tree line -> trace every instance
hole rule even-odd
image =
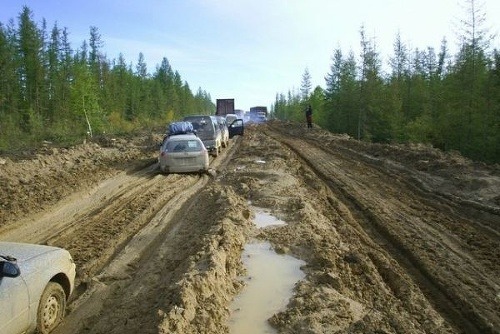
[[[307,68],[303,74],[300,90],[277,94],[272,109],[274,117],[305,122],[304,109],[307,104],[311,104],[314,111],[314,122],[324,128],[337,133],[345,133],[356,139],[378,142],[395,142],[400,143],[413,142],[426,143],[445,150],[456,150],[471,159],[493,163],[500,163],[500,53],[498,49],[489,52],[489,45],[493,38],[484,27],[484,16],[475,0],[467,0],[467,19],[462,22],[463,30],[460,37],[460,47],[455,55],[450,54],[445,38],[437,52],[432,46],[424,50],[410,50],[398,33],[393,44],[393,53],[389,60],[389,73],[384,73],[381,58],[373,39],[367,39],[364,27],[360,28],[360,53],[357,57],[352,51],[346,53],[339,48],[334,50],[329,73],[325,75],[326,88],[317,87],[311,91],[311,78]]]
[[[90,27],[90,36],[75,51],[71,45],[67,28],[58,28],[57,23],[49,30],[45,19],[38,25],[33,19],[33,12],[25,5],[16,22],[12,19],[6,24],[0,24],[0,151],[9,151],[47,141],[62,143],[73,143],[83,138],[105,133],[114,134],[125,133],[166,124],[170,121],[192,113],[213,113],[215,109],[210,94],[200,88],[194,94],[187,82],[183,81],[178,71],[174,71],[165,56],[151,75],[148,71],[143,54],[139,52],[137,64],[127,63],[122,54],[116,59],[109,60],[102,51],[103,41],[97,27]]]

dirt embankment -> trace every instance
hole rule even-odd
[[[217,171],[216,177],[191,175],[161,175],[155,167],[157,135],[147,136],[130,141],[114,141],[112,145],[89,144],[69,149],[51,149],[32,160],[16,161],[4,158],[0,161],[0,185],[7,191],[1,192],[0,239],[54,244],[70,250],[78,266],[77,278],[78,288],[65,321],[55,333],[227,333],[231,301],[244,287],[245,270],[241,260],[242,246],[252,238],[269,240],[277,252],[293,255],[305,261],[305,278],[298,283],[286,309],[269,318],[279,333],[498,333],[500,326],[500,259],[499,214],[500,174],[498,166],[475,164],[455,154],[448,154],[423,146],[392,146],[361,143],[344,136],[335,136],[317,128],[310,130],[299,124],[277,122],[247,128],[244,137],[233,139],[229,148],[211,164]],[[288,225],[258,230],[252,223],[253,213],[249,204],[268,209]]]

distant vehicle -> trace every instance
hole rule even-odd
[[[216,110],[215,115],[220,116],[224,116],[228,114],[235,114],[234,99],[217,99],[216,102]]]
[[[209,159],[208,152],[200,138],[194,134],[180,134],[178,135],[172,135],[165,138],[160,148],[160,153],[158,159],[161,171],[165,173],[182,173],[197,172],[204,173],[208,171],[209,163]]]
[[[221,131],[222,141],[222,147],[228,147],[229,143],[229,132],[226,120],[227,119],[223,116],[215,116],[217,120],[219,127]]]
[[[257,106],[255,107],[251,107],[250,110],[250,120],[253,122],[259,123],[266,122],[267,120],[268,114],[267,107],[263,106]]]
[[[69,252],[63,249],[55,247],[22,243],[0,242],[0,334],[14,334],[38,332],[44,334],[50,333],[62,320],[66,311],[66,304],[74,288],[76,266]]]
[[[227,124],[229,125],[233,122],[239,118],[236,114],[228,114],[225,116]]]
[[[205,147],[214,157],[218,156],[221,151],[222,147],[222,134],[219,127],[215,116],[201,115],[197,115],[195,116],[188,116],[184,117],[183,121],[191,122],[195,131],[197,136],[202,140]]]

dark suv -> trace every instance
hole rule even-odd
[[[222,147],[222,134],[217,122],[216,116],[200,115],[196,115],[194,116],[188,116],[184,117],[183,121],[191,122],[195,131],[197,136],[201,139],[207,150],[214,156],[218,156],[221,151]]]

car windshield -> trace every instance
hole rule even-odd
[[[202,150],[202,146],[198,140],[170,140],[172,141],[167,141],[165,149],[165,151],[170,152],[197,152]]]

